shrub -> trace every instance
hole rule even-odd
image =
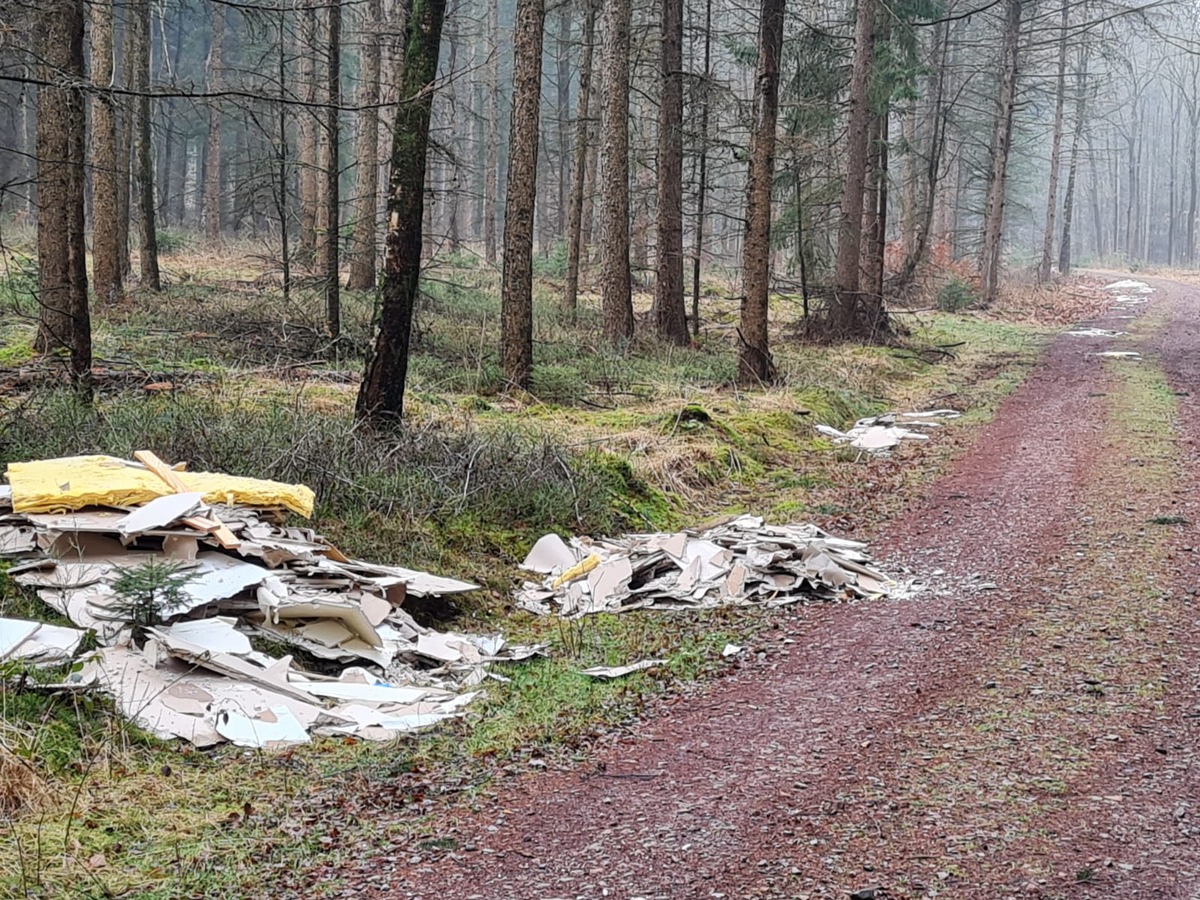
[[[937,308],[944,312],[954,312],[971,307],[978,301],[972,285],[961,279],[953,278],[943,284],[939,290],[936,299]]]

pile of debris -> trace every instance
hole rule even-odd
[[[853,427],[844,432],[824,424],[814,426],[820,434],[830,437],[835,444],[846,444],[855,449],[878,455],[886,454],[903,440],[929,440],[928,430],[941,427],[941,420],[956,419],[961,415],[958,411],[950,409],[937,409],[923,412],[893,412],[858,420]]]
[[[692,609],[751,604],[782,605],[808,600],[821,601],[887,596],[898,586],[872,567],[863,543],[837,538],[810,524],[766,525],[761,517],[743,516],[699,532],[640,534],[602,540],[576,537],[565,543],[557,534],[547,534],[536,543],[521,567],[544,576],[540,582],[527,582],[516,593],[517,606],[538,614],[556,613],[568,617],[604,612],[621,612],[637,608]]]
[[[311,516],[314,496],[308,487],[218,474],[178,471],[144,450],[134,462],[103,456],[77,457],[9,465],[7,486],[0,487],[0,556],[13,561],[6,573],[79,628],[0,618],[0,658],[53,664],[73,657],[89,631],[100,646],[60,688],[98,688],[110,694],[124,714],[160,737],[180,737],[202,747],[228,740],[240,745],[265,746],[308,741],[310,732],[386,739],[462,713],[493,661],[528,658],[541,647],[508,647],[502,637],[433,632],[417,624],[401,607],[407,595],[438,596],[475,589],[475,585],[414,570],[348,558],[312,529],[285,524],[288,512]],[[252,647],[252,637],[264,648],[301,651],[313,671],[301,671],[289,655],[273,656]]]

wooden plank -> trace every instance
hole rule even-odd
[[[188,526],[211,535],[222,548],[229,549],[237,549],[240,545],[240,540],[219,519],[211,510],[206,517],[192,517],[182,520]],[[168,466],[152,452],[147,450],[135,451],[135,458],[164,482],[175,493],[188,493],[190,489],[173,469]]]

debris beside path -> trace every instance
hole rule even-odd
[[[831,601],[879,597],[902,593],[904,588],[873,567],[864,543],[838,538],[811,524],[769,525],[760,517],[742,516],[704,530],[629,535],[611,539],[572,538],[569,542],[554,534],[543,536],[532,549],[521,567],[542,577],[539,581],[527,581],[515,594],[517,606],[538,614],[558,614],[565,617],[639,609],[703,609],[726,605],[782,605],[806,601]]]
[[[268,747],[307,742],[311,732],[387,739],[461,714],[494,661],[528,658],[543,648],[509,646],[501,636],[441,633],[422,627],[401,607],[407,596],[440,596],[476,589],[474,584],[415,570],[349,558],[313,529],[288,524],[287,513],[311,514],[313,494],[306,486],[173,469],[143,450],[134,462],[110,457],[75,457],[10,465],[0,497],[0,557],[11,562],[6,575],[36,594],[77,628],[0,618],[0,659],[21,659],[38,665],[70,660],[89,631],[99,645],[59,688],[97,688],[111,695],[121,712],[160,738],[178,737],[204,747],[227,740],[243,746]]]
[[[958,411],[950,409],[937,409],[923,412],[893,412],[858,420],[853,427],[844,432],[824,424],[819,424],[814,427],[821,434],[831,438],[835,444],[846,444],[855,449],[878,455],[885,455],[903,440],[929,440],[927,430],[941,427],[941,420],[955,419],[961,415]]]

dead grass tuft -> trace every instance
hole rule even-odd
[[[13,816],[38,810],[45,800],[49,792],[46,784],[30,762],[20,757],[0,741],[0,815]]]

